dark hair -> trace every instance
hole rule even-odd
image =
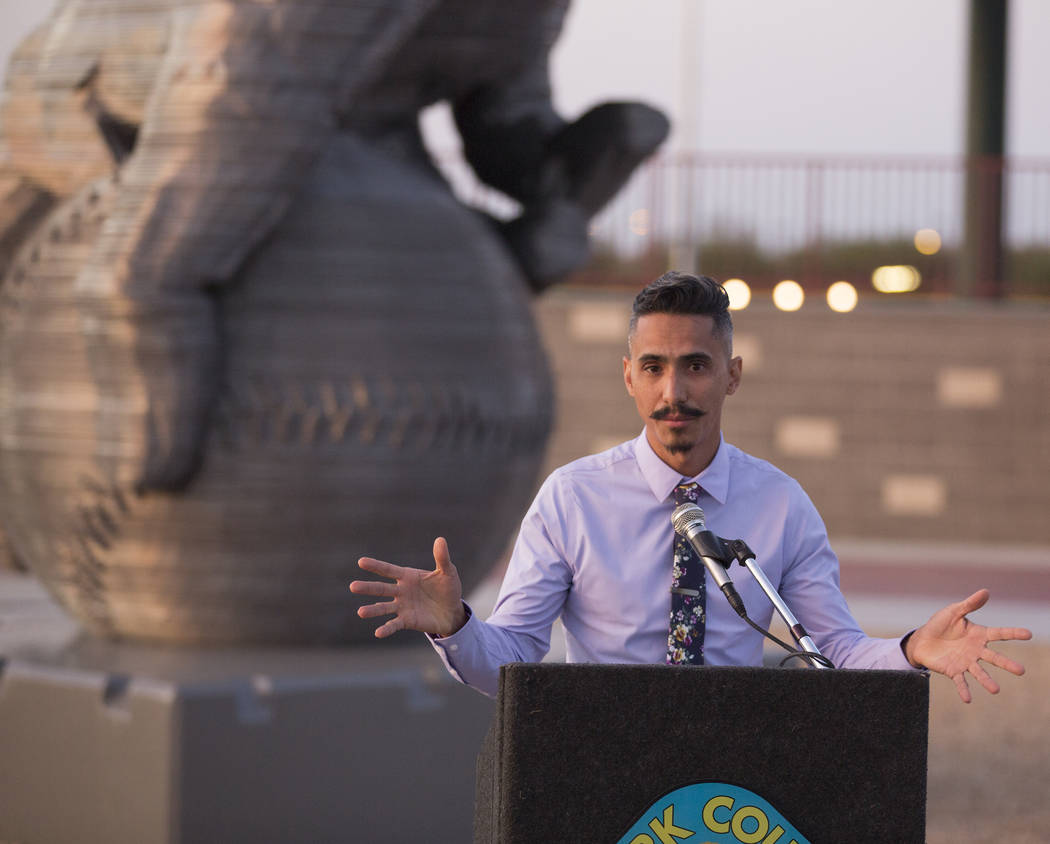
[[[712,316],[714,334],[722,339],[726,347],[727,355],[731,355],[733,326],[729,310],[729,296],[721,284],[708,276],[698,276],[671,270],[646,286],[637,294],[633,305],[628,334],[628,344],[635,333],[638,319],[648,314],[659,313]]]

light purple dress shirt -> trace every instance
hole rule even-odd
[[[492,615],[484,622],[473,615],[454,635],[432,641],[452,675],[490,696],[496,694],[500,666],[512,661],[539,662],[548,651],[552,622],[562,616],[568,662],[649,664],[665,662],[670,602],[673,490],[684,479],[654,453],[643,432],[638,438],[563,466],[547,478],[526,514]],[[867,638],[851,614],[840,590],[838,560],[829,545],[824,524],[799,483],[771,465],[723,441],[710,465],[693,479],[703,488],[699,501],[709,530],[728,539],[745,539],[760,566],[820,649],[837,667],[911,669],[897,639]],[[713,665],[762,665],[763,638],[736,614],[717,587],[708,580],[705,663]],[[749,571],[735,564],[728,571],[751,619],[767,628],[774,609]]]

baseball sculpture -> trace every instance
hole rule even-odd
[[[551,418],[551,384],[529,306],[530,295],[561,279],[586,259],[587,222],[667,133],[665,118],[641,104],[604,104],[568,123],[551,106],[546,60],[566,14],[567,0],[480,4],[457,0],[227,0],[65,0],[15,54],[7,72],[0,122],[0,523],[13,553],[87,629],[99,635],[181,643],[344,643],[370,639],[345,588],[361,552],[406,561],[427,554],[434,534],[448,535],[468,589],[499,555],[533,488]],[[480,179],[518,201],[520,214],[496,220],[458,202],[424,149],[418,125],[419,110],[439,100],[451,103],[467,160]]]

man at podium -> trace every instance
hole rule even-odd
[[[381,639],[406,628],[427,633],[450,672],[461,681],[491,696],[496,694],[500,666],[511,661],[539,662],[548,651],[552,622],[562,618],[569,662],[646,664],[660,662],[718,665],[761,665],[762,639],[703,578],[682,587],[693,553],[672,529],[671,514],[677,504],[693,502],[704,511],[708,528],[723,537],[746,539],[759,566],[826,657],[839,667],[915,670],[924,667],[952,678],[963,701],[970,702],[967,674],[994,695],[1000,688],[981,663],[988,663],[1020,676],[1023,666],[988,647],[990,642],[1032,637],[1027,629],[984,627],[966,618],[989,599],[985,589],[942,609],[916,630],[893,640],[867,637],[852,616],[840,591],[838,564],[819,514],[798,483],[775,467],[727,443],[721,433],[722,404],[740,385],[744,361],[733,355],[728,294],[712,279],[671,271],[644,288],[634,300],[623,379],[645,425],[638,438],[560,467],[545,481],[526,514],[493,612],[486,622],[476,617],[462,598],[460,582],[444,538],[434,540],[434,571],[409,568],[365,557],[358,566],[390,581],[353,581],[352,592],[387,599],[359,608],[362,619],[393,615],[374,632]],[[756,581],[742,570],[735,583],[751,618],[765,629],[773,611]]]

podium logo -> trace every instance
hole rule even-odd
[[[761,797],[746,789],[721,783],[697,783],[669,792],[648,809],[616,844],[712,844],[810,844],[780,813]]]

